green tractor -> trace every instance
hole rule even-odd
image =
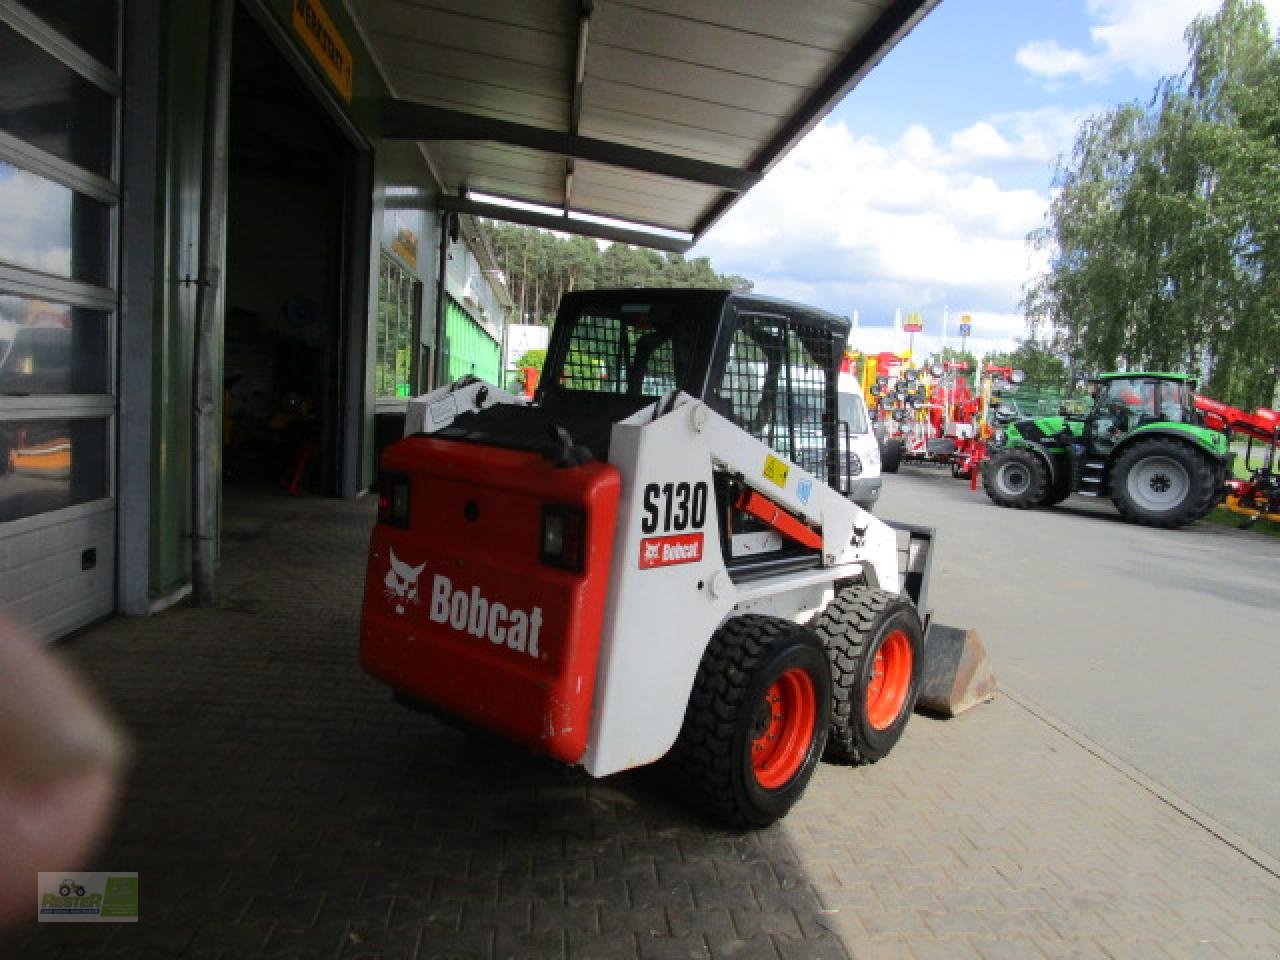
[[[1065,415],[1021,420],[1005,424],[1005,443],[983,466],[984,487],[995,504],[1020,509],[1058,504],[1072,494],[1110,498],[1126,521],[1160,527],[1180,527],[1205,517],[1221,498],[1231,459],[1226,435],[1205,426],[1196,405],[1194,380],[1185,375],[1169,373],[1109,373],[1091,382],[1094,399],[1092,410],[1082,418]]]

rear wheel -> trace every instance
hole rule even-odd
[[[894,438],[885,441],[881,459],[881,469],[883,473],[898,473],[903,455],[904,447],[902,440]]]
[[[737,827],[762,827],[782,817],[801,796],[822,754],[830,722],[831,700],[831,672],[821,640],[807,627],[769,616],[745,615],[728,620],[713,636],[698,670],[681,732],[667,759],[677,789],[715,818]]]
[[[1121,453],[1114,466],[1111,484],[1113,501],[1121,514],[1127,521],[1159,527],[1179,527],[1199,520],[1208,514],[1216,501],[1217,487],[1211,462],[1187,443],[1166,436],[1158,436],[1137,441]]]
[[[983,467],[984,488],[992,501],[1000,506],[1024,509],[1040,504],[1044,500],[1047,484],[1047,472],[1044,465],[1036,455],[1025,449],[1016,448],[1002,450],[991,457]]]
[[[832,672],[832,718],[826,753],[828,759],[856,765],[870,763],[885,757],[901,737],[917,699],[923,661],[923,640],[920,619],[909,599],[873,588],[858,586],[842,590],[811,624],[827,650]]]

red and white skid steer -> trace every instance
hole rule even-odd
[[[362,666],[405,700],[488,729],[600,777],[662,759],[676,770],[681,790],[714,817],[737,826],[764,826],[785,814],[803,791],[821,757],[857,765],[880,759],[896,744],[916,702],[924,656],[922,623],[932,530],[888,525],[854,505],[839,488],[849,431],[837,420],[837,380],[849,327],[843,318],[791,303],[725,291],[625,290],[577,292],[564,297],[534,403],[476,379],[458,381],[413,402],[405,437],[387,448],[381,462],[379,513],[369,552],[360,646]]]

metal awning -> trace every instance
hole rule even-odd
[[[446,192],[443,208],[675,250],[685,250],[789,151],[939,0],[390,0],[347,0],[393,94],[383,106],[383,136],[418,141]],[[540,206],[538,210],[507,208],[505,200]],[[599,222],[624,220],[633,230]]]

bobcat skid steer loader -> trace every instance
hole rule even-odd
[[[853,504],[840,488],[850,432],[837,416],[838,371],[849,329],[842,318],[796,304],[724,291],[634,289],[569,293],[560,307],[540,385],[532,403],[470,377],[414,401],[406,434],[382,455],[378,520],[371,539],[360,642],[362,666],[405,700],[488,729],[599,777],[666,758],[689,798],[718,819],[737,826],[763,826],[784,815],[802,793],[821,757],[860,765],[880,759],[896,744],[913,709],[921,677],[924,597],[932,530],[895,529]]]

